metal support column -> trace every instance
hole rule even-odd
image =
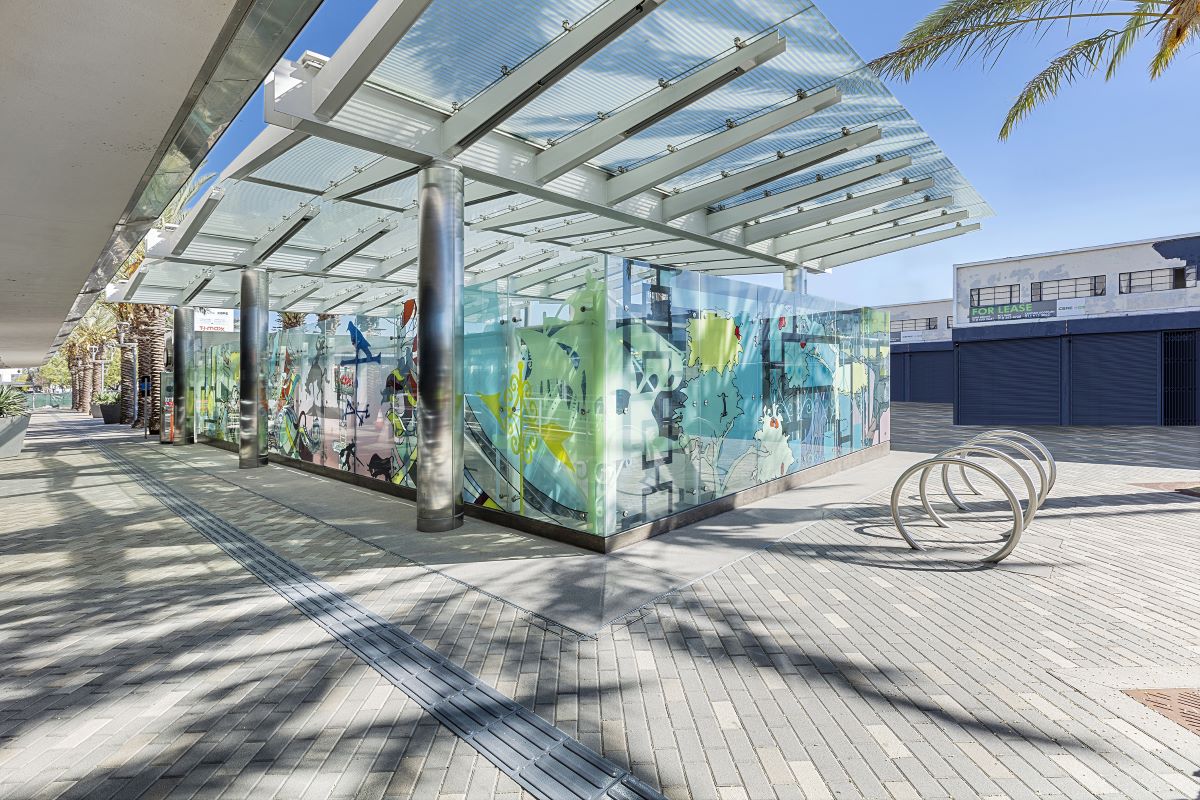
[[[173,410],[174,428],[173,445],[189,445],[195,443],[195,433],[193,399],[194,393],[190,384],[189,373],[194,346],[194,310],[189,307],[176,307],[173,317]]]
[[[435,161],[419,173],[419,250],[417,300],[419,361],[418,392],[417,526],[420,531],[447,531],[461,526],[463,514],[463,327],[464,243],[463,174],[457,165]]]
[[[239,464],[242,469],[264,466],[267,462],[267,446],[266,383],[264,376],[269,314],[269,275],[264,269],[246,268],[241,273],[240,320],[239,388],[240,410]]]

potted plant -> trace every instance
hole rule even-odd
[[[119,395],[116,391],[109,389],[99,394],[93,401],[93,408],[99,408],[101,417],[105,424],[117,424],[120,420],[120,406]]]
[[[29,420],[29,412],[25,395],[19,390],[10,386],[0,386],[0,458],[8,458],[17,456],[22,448]]]

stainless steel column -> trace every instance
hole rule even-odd
[[[267,463],[267,441],[266,390],[264,375],[269,313],[269,276],[264,269],[246,268],[241,273],[239,383],[240,415],[239,465],[242,469],[262,466]]]
[[[417,481],[418,531],[449,531],[462,525],[463,461],[463,323],[464,245],[463,176],[459,167],[446,162],[434,162],[419,173],[419,247],[417,304],[418,326],[418,444]]]
[[[174,310],[173,351],[173,409],[174,431],[173,443],[177,445],[189,445],[195,442],[194,410],[192,406],[193,393],[189,378],[194,344],[194,310],[189,307],[179,307]]]

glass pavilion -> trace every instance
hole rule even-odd
[[[811,3],[780,0],[567,0],[550,13],[540,3],[469,4],[454,0],[380,0],[335,54],[280,63],[266,80],[265,128],[180,224],[152,242],[144,264],[130,279],[110,286],[109,299],[197,308],[241,308],[240,333],[196,332],[190,311],[175,315],[184,359],[175,369],[180,442],[198,438],[238,445],[244,467],[262,463],[267,455],[417,497],[421,528],[450,531],[470,512],[598,549],[609,549],[792,484],[811,468],[880,451],[889,438],[887,315],[806,295],[802,275],[968,233],[991,211],[941,151]],[[782,274],[783,290],[742,282],[736,275]]]

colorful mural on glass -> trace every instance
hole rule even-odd
[[[236,443],[238,439],[239,421],[239,347],[237,334],[205,332],[196,334],[199,341],[199,361],[192,370],[192,379],[198,388],[195,394],[197,407],[196,434],[215,440]]]
[[[374,317],[308,317],[305,325],[272,333],[268,382],[269,446],[272,452],[291,458],[412,487],[411,473],[415,458],[415,398],[414,317],[415,303],[408,302],[398,318]]]
[[[887,314],[868,309],[847,308],[823,299],[695,273],[656,269],[654,279],[640,283],[629,279],[635,265],[627,264],[607,284],[622,295],[612,299],[615,329],[622,339],[620,363],[610,363],[609,386],[615,393],[606,467],[613,484],[614,530],[626,529],[722,497],[889,439],[889,354]]]
[[[507,293],[505,281],[465,289],[465,501],[601,535],[609,535],[888,440],[888,316],[870,309],[847,308],[820,299],[694,273],[657,270],[613,260],[607,277],[600,268],[566,300]],[[393,317],[307,318],[305,325],[272,332],[268,386],[271,451],[289,457],[409,487],[415,486],[418,351],[415,301],[407,300]],[[236,431],[236,342],[204,348],[203,431]]]

